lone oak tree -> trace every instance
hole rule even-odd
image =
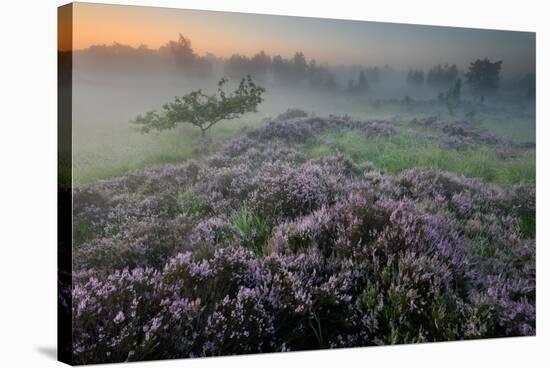
[[[174,102],[163,105],[160,112],[154,110],[138,116],[131,123],[137,125],[137,129],[143,133],[147,133],[153,130],[160,131],[174,128],[179,123],[189,123],[199,128],[203,137],[209,129],[221,120],[228,120],[236,118],[247,112],[257,112],[256,108],[263,100],[262,95],[266,89],[255,84],[249,74],[242,78],[238,86],[232,93],[228,94],[223,90],[223,86],[228,82],[224,77],[218,83],[217,93],[210,95],[203,93],[200,89],[180,97],[175,97]]]

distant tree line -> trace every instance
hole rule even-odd
[[[116,43],[109,45],[94,45],[84,50],[79,51],[94,61],[94,65],[118,66],[126,70],[141,65],[163,65],[167,62],[171,63],[187,75],[201,78],[214,76],[215,64],[219,64],[222,68],[224,75],[234,80],[240,80],[248,74],[258,81],[263,82],[268,79],[285,86],[308,86],[314,88],[326,90],[346,90],[351,93],[358,94],[366,92],[370,84],[376,84],[380,82],[384,75],[393,71],[387,64],[383,67],[374,66],[370,67],[352,67],[346,70],[342,66],[332,67],[325,63],[319,63],[313,58],[309,59],[299,50],[290,59],[280,55],[270,56],[263,50],[250,57],[245,55],[235,54],[226,59],[217,57],[211,54],[200,56],[194,50],[190,39],[181,34],[177,40],[171,40],[156,49],[152,49],[144,44],[137,47]],[[336,74],[343,75],[354,69],[354,79],[348,81],[347,88],[340,85]]]
[[[386,78],[401,73],[392,69],[389,65],[368,67],[357,65],[353,66],[329,65],[325,63],[319,63],[313,58],[308,60],[302,51],[297,51],[290,59],[279,55],[270,56],[262,50],[250,57],[245,55],[235,54],[228,58],[219,58],[211,54],[200,56],[194,50],[190,39],[181,34],[178,39],[169,41],[157,49],[150,49],[146,44],[135,47],[118,43],[110,45],[94,45],[84,50],[75,51],[87,57],[79,60],[91,58],[93,65],[98,65],[107,70],[111,68],[127,70],[144,65],[163,67],[170,62],[185,75],[198,78],[214,77],[221,68],[224,75],[234,80],[239,80],[248,75],[260,82],[270,81],[287,86],[307,86],[313,88],[327,90],[344,90],[353,94],[362,94]],[[462,75],[466,84],[479,95],[482,101],[487,93],[495,92],[500,84],[500,76],[502,61],[491,61],[486,58],[473,61],[465,73],[461,73],[456,64],[437,64],[426,70],[410,68],[406,73],[406,83],[414,87],[426,85],[440,90],[442,95],[447,95],[450,89],[457,89],[457,81]],[[529,74],[515,82],[515,87],[521,89],[527,97],[534,98],[536,93],[535,74]]]
[[[367,92],[368,88],[368,80],[366,76],[366,73],[362,70],[360,70],[358,76],[357,82],[353,80],[349,80],[348,83],[348,92],[355,94],[361,94]]]
[[[178,41],[170,41],[159,48],[159,53],[172,56],[178,66],[182,67],[182,69],[199,77],[209,77],[212,73],[212,63],[205,57],[201,57],[195,53],[191,45],[191,41],[180,33]]]
[[[86,49],[77,51],[93,61],[94,65],[123,68],[125,71],[141,65],[164,65],[171,63],[180,69],[186,74],[201,77],[209,77],[212,73],[213,67],[212,62],[213,56],[200,56],[194,52],[190,40],[186,37],[180,34],[178,40],[173,40],[169,41],[157,49],[150,49],[147,45],[143,44],[135,48],[129,45],[117,43],[110,45],[93,45]]]
[[[425,81],[425,78],[424,71],[422,70],[409,69],[409,70],[407,74],[407,83],[410,85],[423,85]]]
[[[454,83],[459,75],[459,70],[455,64],[450,65],[446,64],[438,64],[429,69],[426,78],[426,83],[430,85],[435,87],[440,86],[448,86]]]
[[[424,70],[410,68],[407,73],[406,78],[407,84],[414,86],[420,86],[425,84],[440,89],[438,99],[454,106],[460,102],[460,98],[463,80],[470,87],[472,91],[478,94],[482,103],[486,95],[496,92],[500,86],[503,61],[492,61],[487,58],[473,60],[465,72],[461,73],[455,64],[438,64],[431,67],[425,75]],[[534,73],[529,73],[517,79],[512,79],[508,86],[521,91],[528,98],[534,98],[536,94],[536,77]]]
[[[365,76],[369,82],[375,84],[380,82],[382,73],[381,69],[377,66],[373,66],[375,67],[368,67],[364,69]],[[387,71],[390,67],[386,65],[384,69]]]
[[[420,86],[426,84],[432,87],[447,87],[453,85],[457,79],[459,75],[458,67],[454,64],[451,65],[447,64],[439,64],[432,66],[426,74],[423,70],[410,68],[407,73],[407,84],[414,86]]]
[[[224,68],[225,74],[234,79],[238,79],[248,74],[261,81],[271,76],[275,81],[285,85],[308,85],[315,88],[334,89],[338,87],[335,76],[329,71],[327,64],[318,64],[314,58],[308,61],[302,52],[296,52],[292,58],[288,59],[280,55],[276,55],[272,57],[268,55],[262,50],[253,56],[249,57],[238,54],[232,55],[225,63]]]

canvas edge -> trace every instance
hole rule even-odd
[[[57,359],[61,362],[72,365],[73,363],[72,308],[72,54],[73,32],[73,3],[57,7],[57,14],[57,37],[58,41],[57,60],[57,77],[58,89],[57,93],[58,105],[58,141],[57,145],[58,151],[57,228],[58,232],[57,259],[58,266],[57,305]]]

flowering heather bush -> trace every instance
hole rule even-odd
[[[505,189],[479,180],[423,169],[408,170],[394,176],[380,174],[367,165],[359,166],[339,153],[309,160],[302,147],[321,140],[325,132],[353,131],[361,134],[385,136],[398,132],[392,123],[380,121],[356,121],[348,117],[317,118],[298,115],[277,119],[226,142],[206,158],[142,171],[74,190],[74,221],[73,330],[75,363],[94,363],[374,345],[535,334],[535,186],[528,183]],[[431,120],[420,123],[429,126],[441,123]]]
[[[337,185],[336,177],[326,172],[321,166],[309,161],[297,167],[292,167],[279,161],[273,164],[266,164],[259,172],[257,178],[257,189],[250,198],[250,205],[254,210],[279,219],[284,218],[291,218],[308,213],[317,208],[321,205],[331,203],[333,199],[333,194]]]
[[[236,237],[237,231],[232,225],[222,219],[213,217],[202,221],[194,227],[189,237],[189,244],[194,245],[203,243],[206,244],[223,244],[230,241]]]
[[[459,149],[465,149],[472,148],[479,145],[487,145],[497,147],[496,151],[499,158],[503,159],[514,158],[516,154],[513,148],[528,149],[534,148],[533,144],[528,142],[517,143],[507,139],[500,138],[486,130],[473,125],[467,121],[459,121],[447,122],[439,120],[436,115],[421,119],[415,118],[411,120],[411,124],[440,131],[442,134],[439,138],[440,145],[444,148]]]
[[[272,120],[262,127],[248,132],[248,137],[263,142],[278,140],[288,143],[310,143],[318,140],[318,135],[326,131],[335,132],[349,130],[353,130],[366,135],[381,136],[390,136],[397,133],[397,129],[392,123],[385,121],[372,120],[370,121],[354,120],[348,117],[329,116],[329,118],[317,117],[310,117],[298,118],[290,120]]]
[[[186,243],[181,241],[191,232],[192,222],[184,215],[179,215],[175,218],[164,221],[158,219],[154,219],[137,221],[119,233],[110,237],[97,238],[85,243],[74,249],[74,267],[81,269],[93,268],[98,270],[103,269],[109,270],[130,267],[144,266],[159,267],[163,266],[167,259],[177,252],[189,249],[192,242]]]
[[[281,121],[285,121],[290,119],[307,117],[308,115],[305,111],[298,109],[288,109],[288,110],[278,115],[275,119],[276,120]]]

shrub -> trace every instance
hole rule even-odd
[[[290,218],[306,214],[317,208],[332,201],[332,183],[321,166],[307,162],[296,168],[291,167],[283,163],[265,164],[257,175],[257,187],[250,200],[250,204],[255,212],[262,213],[275,219]]]
[[[308,115],[305,111],[298,109],[293,108],[295,109],[288,109],[284,112],[278,115],[274,120],[283,121],[291,119],[302,118],[307,117]]]
[[[535,187],[531,183],[504,188],[478,180],[427,169],[406,170],[394,176],[375,171],[371,164],[357,165],[334,148],[329,155],[309,160],[300,150],[322,141],[324,132],[389,136],[397,131],[391,123],[332,116],[328,118],[309,117],[271,122],[227,142],[202,160],[144,170],[74,190],[75,260],[73,300],[75,363],[95,363],[341,347],[535,334]],[[448,136],[477,142],[483,138],[479,130],[459,124],[450,127],[436,119],[430,118],[412,123],[440,130]]]

